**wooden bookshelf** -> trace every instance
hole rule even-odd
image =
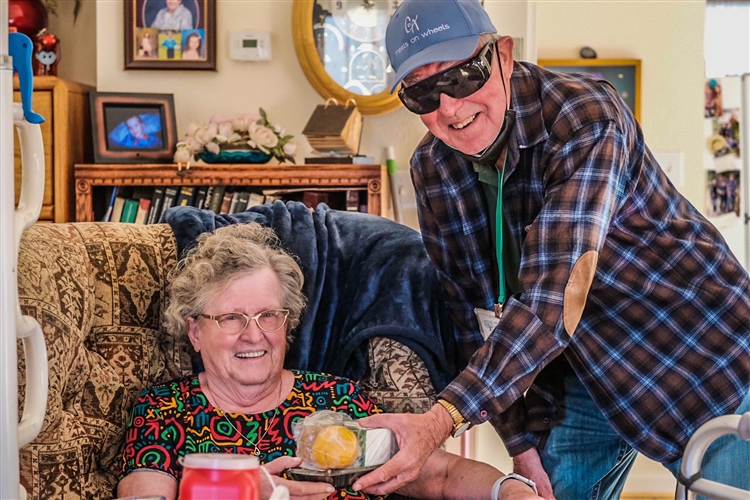
[[[93,201],[93,189],[97,187],[116,186],[243,186],[267,189],[285,189],[306,188],[310,190],[338,188],[367,190],[368,213],[381,215],[382,207],[387,206],[387,189],[382,189],[387,179],[386,166],[376,165],[285,165],[227,164],[195,165],[189,169],[173,164],[76,164],[75,169],[76,221],[89,223],[92,219]]]

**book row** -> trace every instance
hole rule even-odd
[[[106,194],[106,206],[101,217],[93,217],[104,222],[121,222],[141,224],[153,224],[163,221],[166,210],[176,206],[191,206],[201,209],[207,209],[219,214],[230,214],[243,212],[252,207],[279,200],[286,201],[291,200],[300,201],[313,210],[319,203],[325,203],[335,209],[367,212],[367,192],[361,189],[331,189],[327,190],[287,189],[264,190],[261,192],[251,191],[239,186],[166,186],[140,187],[135,188],[121,187],[114,187]]]

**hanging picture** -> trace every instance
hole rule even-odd
[[[742,160],[740,147],[741,111],[739,106],[739,79],[726,78],[724,79],[710,79],[705,82],[704,120],[704,132],[706,136],[704,155],[704,164],[707,171],[706,186],[706,203],[705,212],[720,228],[726,228],[729,223],[736,225],[740,220],[741,205],[740,201]],[[725,96],[725,86],[729,86],[729,93]]]
[[[539,65],[553,71],[569,73],[583,73],[595,78],[609,81],[634,114],[636,120],[640,121],[640,99],[641,61],[636,59],[572,59],[570,60],[539,60]]]
[[[176,143],[176,132],[173,94],[142,94],[93,92],[89,93],[94,145],[94,154],[96,163],[156,163],[171,162]]]
[[[216,65],[216,0],[124,0],[125,12],[125,69],[173,69],[216,70]]]
[[[741,208],[740,199],[740,190],[741,170],[718,171],[714,170],[707,170],[707,194],[706,198],[707,202],[705,212],[710,218],[723,216],[727,214],[732,214],[732,216],[739,217]]]

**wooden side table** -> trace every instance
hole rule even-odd
[[[88,93],[93,87],[50,76],[35,76],[32,103],[33,109],[45,118],[45,122],[40,125],[44,143],[45,167],[45,182],[43,202],[39,222],[67,222],[72,220],[74,215],[73,203],[74,189],[73,175],[74,165],[82,162],[91,157],[91,135]],[[15,203],[18,203],[21,186],[21,156],[18,140],[14,136],[15,176]],[[20,93],[18,89],[18,79],[14,78],[14,101],[20,102]]]

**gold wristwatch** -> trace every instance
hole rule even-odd
[[[437,403],[444,407],[450,415],[453,421],[453,427],[451,433],[451,437],[458,437],[472,425],[467,421],[465,419],[454,405],[443,399],[437,399]]]

